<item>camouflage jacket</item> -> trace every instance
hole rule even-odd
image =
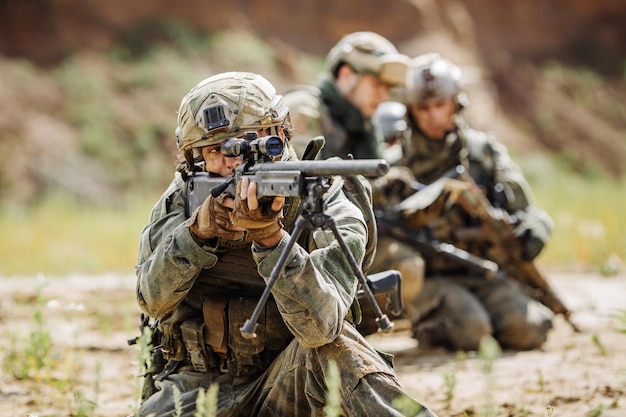
[[[181,307],[191,291],[206,292],[208,287],[197,288],[198,277],[218,266],[226,253],[239,250],[256,264],[259,279],[268,280],[273,268],[287,243],[287,238],[283,239],[277,247],[268,249],[250,243],[219,241],[215,247],[202,247],[192,236],[190,230],[185,225],[185,184],[178,172],[173,181],[152,210],[149,223],[142,231],[136,271],[138,304],[145,313],[154,318],[161,318],[173,314]],[[331,230],[326,231],[319,228],[307,236],[306,248],[299,245],[294,246],[287,260],[284,274],[277,279],[272,291],[273,298],[288,329],[304,347],[315,347],[324,345],[334,340],[340,333],[356,294],[357,281]],[[366,227],[362,212],[350,202],[342,190],[341,180],[336,180],[328,193],[326,214],[333,217],[343,238],[359,263],[363,260],[367,237]],[[225,271],[223,279],[229,279]],[[232,294],[241,298],[242,294]]]
[[[419,130],[413,129],[409,142],[405,145],[404,156],[399,164],[409,167],[418,182],[425,184],[430,184],[459,165],[463,166],[494,207],[502,208],[511,213],[521,210],[529,209],[533,198],[531,190],[522,172],[516,163],[510,158],[506,147],[484,132],[465,127],[461,127],[447,135],[445,139],[436,141],[426,139]]]
[[[439,229],[437,237],[478,255],[493,259],[487,252],[499,246],[503,239],[515,236],[517,242],[521,243],[520,252],[534,250],[533,259],[550,238],[554,224],[548,213],[535,205],[530,187],[518,165],[510,158],[506,147],[486,133],[466,127],[460,127],[450,133],[442,140],[428,140],[417,129],[413,130],[409,142],[404,144],[404,156],[400,163],[409,169],[417,181],[429,186],[405,200],[401,204],[415,226],[419,223],[437,224]],[[452,210],[451,201],[442,205],[443,200],[435,198],[445,177],[456,178],[459,166],[464,167],[464,173],[459,180],[476,184],[478,189],[476,198],[462,192],[463,209],[459,212]],[[470,238],[469,230],[475,229],[482,222],[475,206],[482,198],[486,202],[478,205],[488,209],[486,216],[504,217],[506,213],[508,227],[498,232],[493,229],[481,238]],[[466,237],[465,242],[457,240],[461,235]],[[513,249],[503,247],[504,251]],[[446,199],[443,192],[440,197]],[[466,232],[459,231],[467,227]]]
[[[373,127],[370,120],[363,117],[362,113],[351,103],[339,93],[334,85],[330,80],[322,78],[316,87],[310,86],[304,86],[298,87],[284,94],[285,101],[290,111],[296,134],[291,142],[300,158],[310,139],[317,136],[324,136],[326,142],[319,155],[320,159],[327,159],[331,157],[339,157],[345,159],[349,153],[356,159],[382,158],[377,132]]]

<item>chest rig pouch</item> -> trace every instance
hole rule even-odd
[[[216,368],[237,376],[254,374],[266,368],[276,355],[290,343],[293,336],[284,323],[273,298],[270,296],[259,318],[256,331],[257,337],[253,339],[245,339],[239,330],[250,317],[266,284],[258,274],[256,264],[252,258],[249,246],[238,249],[232,249],[221,255],[215,267],[201,272],[184,303],[179,308],[186,306],[192,308],[195,313],[180,324],[180,334],[188,360],[196,371],[203,372]]]

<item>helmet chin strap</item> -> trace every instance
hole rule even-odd
[[[184,162],[179,163],[177,167],[176,166],[177,171],[181,173],[185,180],[189,174],[197,170],[196,163],[196,158],[194,157],[194,153],[193,148],[188,148],[184,150],[183,149],[182,153],[184,160]]]

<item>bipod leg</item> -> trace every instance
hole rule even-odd
[[[304,228],[307,221],[301,215],[297,220],[292,234],[289,241],[284,249],[281,253],[277,262],[273,269],[269,279],[260,298],[257,303],[253,312],[249,319],[247,319],[243,326],[239,329],[241,334],[244,338],[251,339],[258,337],[255,332],[260,314],[266,303],[275,282],[279,276],[283,269],[283,267],[291,250],[299,238]]]
[[[390,332],[394,325],[382,311],[375,298],[360,267],[357,263],[352,253],[345,242],[338,229],[336,223],[332,217],[324,215],[325,220],[323,225],[328,226],[332,229],[333,233],[344,253],[354,273],[357,277],[362,287],[365,294],[375,311],[376,316],[375,320],[381,332],[386,333]]]

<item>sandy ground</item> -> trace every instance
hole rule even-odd
[[[555,318],[555,326],[542,350],[526,352],[506,352],[491,362],[474,353],[459,355],[438,351],[421,351],[408,332],[406,323],[398,322],[392,334],[369,336],[370,341],[377,347],[394,354],[397,374],[408,392],[429,406],[441,416],[487,416],[626,417],[626,333],[619,331],[626,323],[614,317],[617,311],[626,311],[626,275],[607,278],[588,274],[551,272],[548,278],[574,313],[572,318],[582,331],[577,333],[560,317]],[[134,302],[134,275],[2,278],[0,292],[0,352],[3,368],[0,378],[0,416],[81,416],[81,408],[91,401],[97,404],[94,411],[83,415],[115,417],[131,414],[135,403],[135,376],[138,372],[137,347],[128,347],[125,340],[138,334],[138,310]],[[55,367],[46,373],[19,380],[6,371],[8,354],[23,352],[34,344],[27,338],[36,331],[36,305],[43,314],[41,319],[52,336],[52,352],[48,355]],[[45,278],[41,291],[44,301],[37,303],[37,289],[41,278]]]

